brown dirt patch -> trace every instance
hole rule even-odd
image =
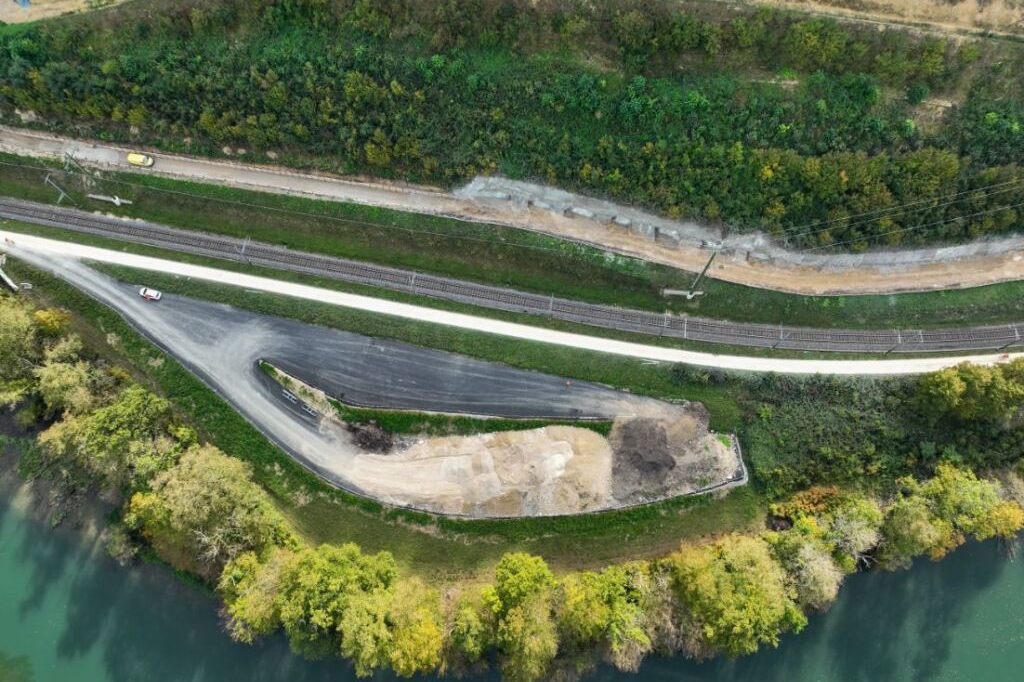
[[[747,0],[748,4],[764,5],[802,11],[840,18],[856,19],[883,24],[901,23],[930,29],[938,32],[965,31],[969,32],[990,31],[1006,34],[1024,34],[1024,4],[1018,0],[961,0],[957,3],[944,0]]]
[[[740,470],[739,458],[729,442],[708,430],[708,416],[704,407],[691,405],[686,413],[667,418],[634,418],[617,421],[609,437],[614,454],[613,475],[613,494],[618,504],[635,504],[698,491],[731,479]]]
[[[29,22],[59,16],[65,14],[96,9],[101,6],[110,6],[124,0],[111,0],[107,2],[90,2],[86,0],[32,0],[29,8],[23,8],[12,0],[3,0],[0,4],[0,21],[11,24]]]

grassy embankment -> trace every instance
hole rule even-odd
[[[753,489],[738,489],[721,499],[685,498],[630,510],[595,515],[490,522],[443,519],[420,513],[385,509],[373,502],[331,488],[287,457],[214,393],[174,361],[153,347],[113,312],[60,280],[15,262],[9,265],[15,276],[32,280],[35,285],[32,295],[45,304],[57,304],[73,312],[75,328],[92,347],[104,349],[116,363],[133,368],[138,380],[169,397],[186,419],[197,426],[205,438],[227,452],[251,463],[257,478],[304,537],[312,543],[355,541],[369,551],[390,550],[405,569],[435,580],[462,578],[490,569],[501,554],[515,548],[543,555],[557,570],[603,565],[616,560],[658,555],[677,547],[682,540],[759,525],[765,504]],[[672,384],[667,368],[567,351],[561,360],[586,376],[647,393],[694,398],[689,389]],[[733,397],[721,394],[717,403],[709,397],[716,389],[704,387],[719,429],[738,422],[738,407]],[[462,344],[501,353],[490,337],[466,335]],[[519,357],[552,362],[548,349],[522,345]]]
[[[621,256],[611,256],[595,248],[516,229],[335,202],[328,202],[141,175],[115,173],[92,191],[115,193],[136,203],[115,210],[119,214],[149,219],[183,228],[254,239],[308,251],[329,254],[593,302],[660,311],[666,310],[721,319],[801,326],[856,328],[904,328],[1012,322],[1024,319],[1024,283],[1017,282],[960,290],[877,296],[797,296],[707,279],[701,287],[707,294],[693,301],[660,296],[663,287],[688,288],[694,274]],[[41,183],[46,171],[24,168],[41,162],[23,157],[0,155],[0,169],[0,186],[5,195],[53,203],[57,193]],[[59,175],[80,207],[107,209],[85,197],[76,175]]]

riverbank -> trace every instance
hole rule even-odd
[[[223,633],[215,602],[205,592],[177,580],[165,566],[145,564],[122,568],[106,556],[101,545],[70,527],[49,528],[44,521],[13,501],[23,482],[9,476],[12,456],[0,458],[0,560],[0,630],[6,634],[0,649],[0,664],[13,682],[114,682],[190,680],[196,682],[354,682],[350,668],[339,661],[312,663],[293,656],[282,637],[272,637],[255,648],[234,643]],[[1024,661],[1019,644],[1024,635],[1024,561],[1008,561],[998,542],[971,543],[938,564],[921,559],[910,571],[853,575],[829,613],[812,616],[805,632],[785,638],[779,648],[732,661],[722,660],[699,664],[677,657],[648,659],[635,676],[601,668],[587,679],[599,682],[673,681],[726,682],[755,679],[767,682],[812,682],[825,679],[953,682],[967,679],[1012,680]],[[497,675],[467,678],[476,682],[497,680]],[[374,679],[389,681],[395,678],[383,673]]]

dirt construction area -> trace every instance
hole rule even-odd
[[[746,474],[731,437],[708,432],[706,409],[698,404],[677,405],[652,401],[634,415],[616,418],[609,438],[587,428],[559,424],[524,431],[502,431],[472,435],[397,439],[383,447],[357,448],[349,474],[353,483],[382,501],[450,514],[490,517],[507,517],[570,514],[637,504],[744,483]],[[276,368],[278,382],[321,414],[321,431],[360,433],[339,419],[326,393]]]
[[[139,286],[121,284],[74,260],[22,255],[33,264],[48,269],[117,311],[122,317],[206,383],[289,455],[333,484],[387,503],[441,513],[481,517],[568,514],[605,509],[711,488],[745,483],[746,478],[735,451],[707,430],[701,405],[668,403],[585,382],[532,372],[452,354],[291,321],[165,293],[160,303],[149,303],[138,296]],[[341,421],[326,396],[373,407],[512,418],[613,421],[612,439],[582,427],[555,425],[533,430],[446,437],[376,438]],[[636,456],[638,438],[615,439],[615,432],[637,419],[664,431],[666,444],[658,453],[658,470]],[[261,359],[275,367],[289,366],[287,388],[259,368]],[[722,461],[710,467],[705,460],[715,447]],[[714,481],[707,477],[707,471],[729,472]],[[152,362],[161,362],[161,353],[154,348]]]

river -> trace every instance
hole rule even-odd
[[[291,656],[280,636],[253,647],[234,644],[222,631],[215,601],[209,593],[183,582],[163,567],[148,564],[123,569],[108,558],[94,536],[72,528],[51,529],[23,505],[9,481],[0,487],[0,682],[259,682],[277,680],[292,682],[349,682],[357,678],[341,661],[310,663]],[[740,660],[697,664],[680,658],[648,660],[637,677],[602,668],[588,679],[604,682],[753,680],[767,682],[921,680],[994,682],[1020,679],[1024,665],[1024,561],[1006,559],[995,542],[968,545],[938,564],[920,560],[910,571],[853,576],[844,587],[838,602],[829,613],[813,617],[805,633],[786,638],[780,648]]]

